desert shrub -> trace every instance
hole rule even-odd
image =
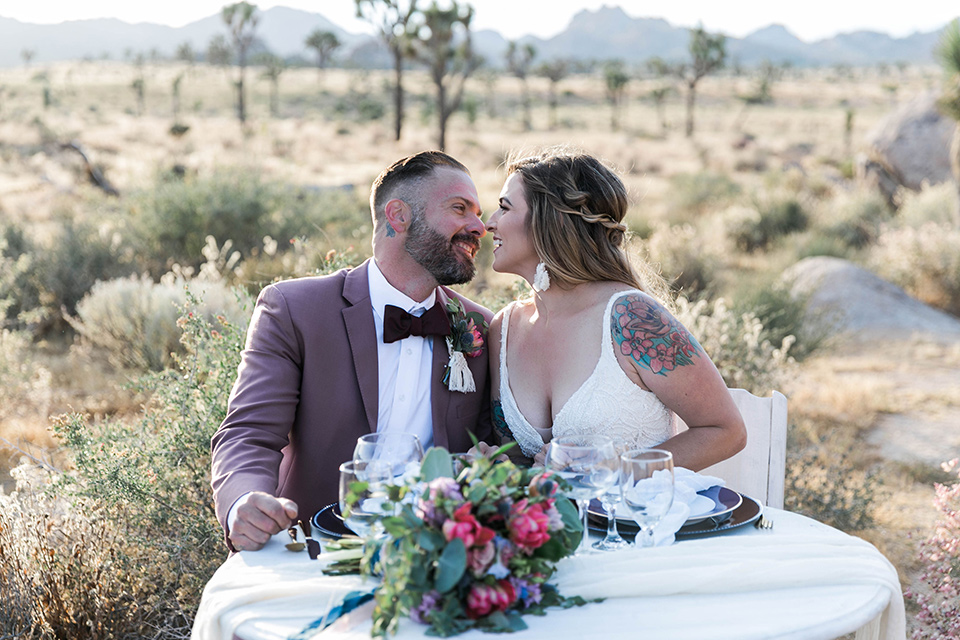
[[[68,461],[63,466],[74,470],[44,474],[37,484],[3,498],[0,546],[0,576],[21,575],[17,589],[19,630],[38,637],[103,638],[186,638],[203,586],[226,554],[213,510],[209,481],[209,439],[224,416],[243,341],[241,327],[219,319],[209,323],[197,309],[197,301],[189,296],[181,320],[186,354],[177,357],[177,367],[144,377],[140,387],[152,397],[138,419],[92,422],[79,414],[59,417],[52,430],[63,442]]]
[[[204,302],[196,304],[193,313],[200,313],[211,322],[218,314],[243,328],[249,311],[244,308],[244,301],[237,296],[221,278],[200,278],[189,280],[170,272],[158,282],[153,282],[148,276],[134,277],[98,282],[77,307],[77,318],[71,322],[79,334],[89,343],[105,350],[113,363],[135,369],[160,371],[173,363],[173,354],[182,352],[181,331],[178,325],[179,311],[187,301],[188,292]]]
[[[939,514],[931,535],[921,543],[920,559],[924,566],[919,582],[927,588],[919,593],[913,589],[905,594],[918,605],[919,609],[915,619],[917,625],[912,636],[914,640],[937,640],[960,637],[960,583],[957,576],[960,571],[960,481],[952,484],[935,484],[934,505]],[[956,472],[959,460],[955,459],[943,465],[945,471]]]
[[[646,241],[650,263],[659,264],[660,271],[671,287],[689,297],[703,292],[709,289],[714,280],[717,268],[717,257],[706,244],[703,234],[699,233],[691,224],[670,226],[659,225]]]
[[[74,314],[78,302],[99,279],[128,275],[134,267],[125,259],[114,235],[89,224],[66,218],[46,243],[35,242],[17,230],[8,228],[5,237],[17,239],[14,244],[8,240],[3,260],[4,266],[12,265],[14,276],[6,283],[0,283],[0,298],[7,298],[6,319],[20,326],[30,325],[36,333],[41,334],[54,328],[63,328],[63,312]]]
[[[872,472],[855,468],[849,463],[847,453],[838,453],[825,440],[799,448],[788,448],[785,484],[784,508],[801,513],[839,529],[848,532],[863,530],[874,526],[873,510],[878,490],[879,480]]]
[[[920,192],[904,190],[900,192],[900,203],[897,214],[900,224],[904,226],[918,227],[929,222],[944,224],[960,224],[960,203],[955,181],[948,181],[937,185],[924,184]]]
[[[738,208],[725,212],[726,233],[736,247],[741,251],[750,252],[767,248],[773,241],[785,235],[805,230],[808,224],[808,217],[801,203],[793,197],[777,198],[762,202],[757,202],[753,208]]]
[[[821,347],[827,338],[826,333],[805,327],[805,320],[807,301],[806,297],[792,294],[788,287],[778,282],[757,284],[740,290],[739,294],[731,302],[732,312],[736,314],[753,314],[762,325],[761,341],[767,341],[772,344],[783,344],[785,340],[791,340],[790,356],[799,361],[804,359]]]
[[[882,195],[873,191],[859,191],[851,193],[845,193],[822,203],[819,217],[822,221],[822,232],[825,236],[835,238],[847,247],[858,248],[863,247],[875,241],[879,235],[882,225],[890,220],[893,214]]]
[[[907,227],[901,228],[885,227],[876,245],[870,252],[868,263],[877,274],[893,282],[921,301],[956,315],[960,315],[960,228],[952,225],[929,222],[917,228]]]
[[[300,189],[265,181],[255,170],[218,170],[209,177],[189,176],[179,179],[159,176],[153,189],[133,198],[132,223],[141,252],[151,273],[158,276],[176,264],[197,267],[208,235],[221,240],[230,239],[240,255],[246,257],[262,250],[264,236],[276,238],[282,251],[292,238],[317,235],[348,238],[352,243],[354,231],[371,223],[363,201],[350,190],[335,189],[321,190]],[[365,230],[369,237],[369,225]]]
[[[813,228],[804,233],[797,236],[795,248],[796,261],[807,257],[824,256],[836,257],[850,260],[855,252],[849,245],[836,236],[828,235],[818,228]]]
[[[746,389],[757,395],[768,395],[769,391],[780,387],[795,364],[789,353],[793,340],[792,336],[785,337],[777,347],[763,337],[764,328],[757,316],[750,312],[737,313],[731,310],[722,298],[709,303],[706,299],[693,303],[680,296],[676,302],[676,315],[702,346],[718,368],[728,387],[737,387]]]
[[[668,199],[668,205],[672,218],[677,221],[688,220],[692,217],[698,215],[711,208],[725,205],[739,195],[741,191],[740,186],[724,174],[708,172],[700,172],[692,174],[680,174],[673,176],[670,180],[670,187]]]

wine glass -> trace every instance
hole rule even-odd
[[[590,551],[587,517],[587,506],[591,498],[597,497],[606,492],[616,481],[617,458],[612,440],[604,436],[593,435],[565,436],[551,441],[546,454],[546,468],[555,472],[567,481],[570,487],[566,495],[576,501],[583,526],[583,535],[575,555],[582,555]]]
[[[620,455],[620,471],[622,502],[637,523],[640,530],[636,538],[641,547],[654,546],[654,528],[670,510],[674,496],[674,471],[672,454],[668,451],[656,449],[634,449]]]
[[[606,536],[601,540],[594,543],[592,548],[603,551],[616,550],[630,545],[630,543],[619,534],[616,517],[617,506],[621,501],[621,492],[619,479],[620,473],[619,467],[616,471],[614,481],[599,499],[608,517]]]
[[[382,529],[379,523],[381,518],[392,513],[392,506],[388,500],[386,487],[392,480],[392,472],[389,464],[378,459],[368,461],[349,461],[340,465],[339,500],[340,509],[347,527],[359,536],[365,538],[378,535]]]
[[[412,433],[390,431],[366,434],[358,438],[353,455],[353,461],[361,461],[380,460],[389,465],[392,473],[392,478],[398,478],[417,472],[424,453],[418,437]]]

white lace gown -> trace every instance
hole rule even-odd
[[[531,458],[540,451],[546,441],[568,435],[599,434],[608,436],[619,446],[630,448],[650,447],[661,443],[673,436],[674,416],[654,394],[636,385],[621,368],[615,356],[613,338],[610,331],[610,319],[614,302],[632,291],[621,291],[613,295],[608,301],[599,329],[601,353],[595,369],[557,414],[551,429],[538,429],[531,425],[521,413],[511,390],[507,354],[509,318],[515,304],[507,306],[502,321],[500,376],[500,398],[505,420],[514,438],[525,455]]]

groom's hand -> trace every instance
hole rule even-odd
[[[234,548],[239,551],[253,551],[261,549],[272,536],[282,530],[289,528],[298,514],[298,506],[292,501],[285,498],[278,498],[263,492],[253,492],[241,498],[242,502],[237,508],[235,521],[230,529],[230,540]]]

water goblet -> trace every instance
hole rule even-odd
[[[340,465],[339,504],[346,526],[361,538],[377,537],[383,529],[379,520],[393,512],[388,500],[386,487],[393,479],[390,464],[380,460],[350,461]]]
[[[656,449],[636,449],[620,454],[620,470],[622,503],[636,522],[640,530],[637,536],[637,542],[640,546],[647,547],[654,545],[654,528],[670,510],[674,496],[674,471],[672,454],[668,451]]]
[[[394,478],[403,477],[416,472],[423,457],[424,453],[418,437],[414,434],[403,432],[379,432],[362,435],[358,440],[354,450],[353,461],[365,461],[376,460],[383,461],[389,465]]]
[[[602,495],[616,482],[617,457],[612,440],[604,436],[592,435],[583,436],[564,436],[551,441],[546,454],[546,468],[553,471],[566,480],[570,487],[566,495],[576,501],[583,528],[583,537],[574,555],[582,555],[590,551],[587,517],[587,507],[590,499]]]
[[[625,547],[630,546],[630,542],[623,538],[619,532],[616,517],[617,506],[621,501],[621,492],[619,478],[619,468],[615,476],[615,480],[600,498],[601,503],[607,514],[608,519],[606,536],[601,540],[594,543],[592,548],[603,551],[615,550]]]

